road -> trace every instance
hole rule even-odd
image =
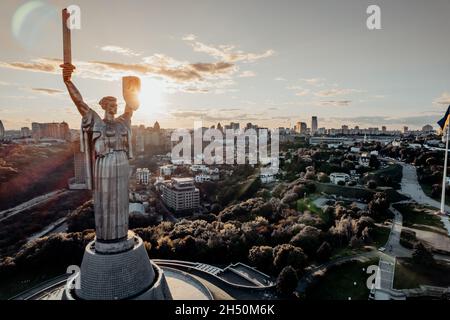
[[[15,207],[1,211],[0,212],[0,222],[9,218],[26,210],[27,210],[44,203],[50,199],[54,197],[62,195],[69,191],[66,189],[60,189],[34,198]]]

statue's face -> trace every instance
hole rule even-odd
[[[104,108],[107,113],[115,115],[117,112],[117,103],[112,101],[108,101],[104,107]]]

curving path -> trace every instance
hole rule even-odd
[[[414,166],[402,162],[398,162],[403,168],[403,176],[401,184],[401,192],[407,195],[418,203],[434,207],[438,209],[440,208],[440,202],[429,197],[424,193],[418,181],[416,169]],[[450,226],[449,217],[441,215],[441,219],[450,237]],[[446,212],[450,212],[450,206],[446,205],[445,208]]]

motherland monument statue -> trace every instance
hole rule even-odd
[[[61,65],[64,83],[72,100],[82,117],[80,140],[81,151],[85,153],[88,189],[93,191],[96,239],[87,245],[78,277],[75,281],[80,284],[79,288],[66,288],[65,299],[172,299],[162,270],[150,261],[142,240],[128,229],[129,203],[129,184],[130,168],[129,161],[132,157],[131,132],[131,120],[133,113],[139,106],[140,78],[133,76],[122,77],[125,110],[121,116],[115,117],[118,105],[116,97],[110,96],[104,97],[98,102],[104,111],[103,119],[85,103],[80,93],[72,81],[72,75],[75,69],[71,57],[71,33],[67,24],[70,14],[65,8],[62,13],[63,25],[64,63]]]

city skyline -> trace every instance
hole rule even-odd
[[[195,120],[202,120],[206,126],[233,121],[243,123],[252,122],[268,127],[293,127],[298,120],[310,124],[311,116],[318,116],[319,127],[338,128],[342,125],[369,127],[386,127],[400,130],[405,126],[415,130],[436,122],[450,102],[450,88],[445,72],[450,66],[447,56],[450,46],[444,39],[450,30],[450,22],[446,17],[450,4],[444,0],[426,4],[419,1],[380,1],[382,30],[368,30],[366,25],[368,1],[349,1],[338,3],[332,1],[259,4],[254,1],[239,3],[199,2],[191,4],[176,1],[170,5],[159,1],[142,2],[132,1],[125,7],[118,1],[80,2],[82,29],[73,31],[73,58],[77,69],[73,78],[90,107],[99,110],[98,101],[105,94],[119,97],[119,113],[123,110],[120,76],[129,74],[141,76],[143,83],[142,105],[132,124],[149,126],[158,120],[164,128],[192,127]],[[0,37],[5,48],[0,55],[0,115],[6,130],[19,129],[33,122],[67,122],[71,128],[79,128],[79,117],[65,90],[58,65],[62,57],[60,9],[71,1],[10,1],[2,8]],[[252,11],[255,5],[260,6],[257,15]],[[267,21],[273,21],[271,27],[267,29]],[[106,12],[98,17],[95,12]]]

